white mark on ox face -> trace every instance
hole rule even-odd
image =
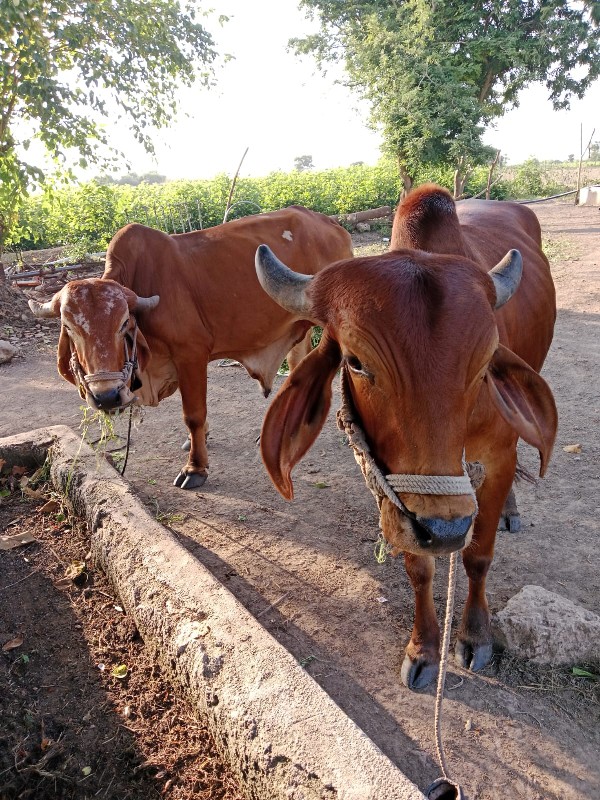
[[[293,239],[293,235],[291,231],[287,230],[285,230],[282,234],[282,238],[283,238],[291,242]]]

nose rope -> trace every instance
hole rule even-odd
[[[485,468],[481,462],[466,462],[464,452],[462,462],[463,476],[441,476],[398,474],[383,475],[372,456],[364,432],[358,423],[349,392],[346,367],[341,372],[341,406],[336,415],[337,425],[347,436],[368,488],[375,498],[380,510],[382,501],[385,496],[408,517],[414,519],[415,515],[401,501],[396,492],[407,492],[420,494],[457,495],[471,494],[475,498],[476,514],[478,509],[474,491],[481,486],[485,478]],[[437,754],[443,776],[432,783],[424,792],[428,800],[442,800],[446,798],[465,799],[462,787],[451,779],[445,756],[441,732],[442,706],[448,660],[456,581],[457,553],[453,551],[450,556],[447,601],[435,705],[434,729]]]
[[[126,336],[124,340],[125,361],[123,369],[119,372],[101,371],[95,373],[85,374],[78,359],[75,347],[73,347],[69,364],[71,371],[76,377],[81,396],[89,401],[94,398],[88,395],[89,384],[96,381],[106,381],[119,380],[121,381],[117,389],[118,392],[127,385],[134,371],[138,368],[137,353],[137,334],[138,330],[137,323],[135,321],[133,333],[131,335],[132,341],[131,354],[130,356]]]

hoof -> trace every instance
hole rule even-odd
[[[491,660],[493,652],[493,647],[491,643],[479,646],[474,649],[471,645],[459,640],[456,645],[455,654],[456,661],[461,667],[476,672],[484,668]]]
[[[513,514],[502,515],[499,521],[498,530],[503,531],[508,531],[512,533],[516,533],[520,532],[522,528],[520,516],[518,512]]]
[[[464,800],[464,794],[461,787],[446,778],[439,778],[425,790],[425,797],[429,800]]]
[[[181,446],[181,449],[186,452],[189,452],[191,448],[191,439],[188,437]]]
[[[173,482],[173,485],[184,490],[189,490],[199,488],[204,485],[207,479],[207,475],[204,475],[196,473],[190,473],[188,474],[183,471],[178,474],[178,475]]]
[[[521,521],[520,516],[517,512],[517,514],[512,514],[507,517],[507,528],[509,532],[513,533],[517,533],[521,531]]]
[[[422,659],[414,661],[406,654],[401,669],[401,678],[404,685],[411,690],[422,689],[426,687],[436,680],[439,670],[439,663],[430,663]]]

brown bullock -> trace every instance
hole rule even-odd
[[[120,410],[135,401],[151,407],[180,388],[185,423],[189,429],[191,443],[188,461],[173,483],[187,490],[201,486],[207,478],[206,419],[207,364],[214,359],[232,358],[242,363],[252,377],[258,379],[266,396],[270,392],[275,374],[289,350],[292,367],[310,350],[309,323],[287,313],[261,290],[254,268],[254,254],[259,243],[266,242],[298,271],[312,274],[333,261],[352,256],[351,235],[328,217],[299,207],[248,217],[201,231],[171,235],[134,223],[120,229],[109,244],[103,278],[71,281],[45,305],[29,301],[37,316],[61,316],[62,325],[58,349],[58,370],[65,379],[78,386],[80,393],[93,407],[108,411]]]
[[[457,640],[456,655],[460,665],[479,671],[492,657],[492,638],[485,586],[500,514],[515,475],[517,438],[521,437],[540,451],[540,475],[546,470],[556,434],[557,416],[553,395],[539,372],[552,339],[555,316],[555,294],[548,263],[540,248],[540,227],[534,214],[523,206],[507,202],[465,201],[456,206],[450,195],[440,187],[426,186],[412,192],[396,211],[390,253],[334,263],[311,279],[296,276],[264,246],[257,251],[257,271],[263,288],[290,312],[324,326],[321,344],[300,363],[281,387],[265,417],[261,438],[262,458],[274,484],[284,497],[292,499],[291,470],[315,441],[329,412],[332,380],[341,365],[346,405],[363,434],[374,465],[370,480],[378,469],[386,487],[378,496],[381,530],[393,554],[404,553],[405,565],[415,593],[415,623],[402,668],[402,679],[411,689],[425,686],[436,676],[439,660],[439,631],[432,589],[436,555],[461,549],[470,587]],[[470,462],[484,464],[485,478],[476,491],[468,476],[482,468]]]

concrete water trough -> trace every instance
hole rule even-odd
[[[40,465],[49,454],[53,486],[68,496],[75,513],[86,519],[90,534],[92,559],[105,571],[147,645],[210,726],[221,751],[250,798],[258,800],[421,800],[425,796],[385,755],[223,585],[147,512],[118,473],[65,426],[54,426],[0,439],[0,457],[10,464]]]

